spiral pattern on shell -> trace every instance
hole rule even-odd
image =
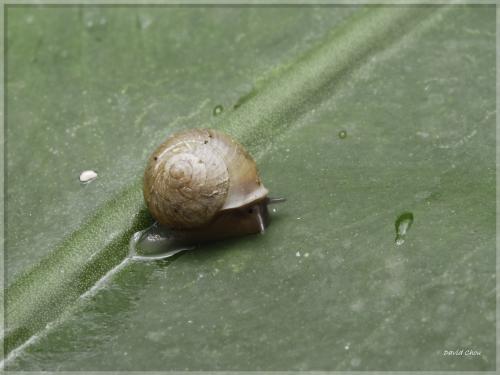
[[[198,227],[204,224],[220,210],[225,202],[229,187],[229,174],[224,159],[209,143],[210,136],[207,132],[191,131],[189,136],[178,136],[174,138],[170,138],[158,149],[160,153],[154,153],[145,175],[145,199],[153,216],[163,224],[172,228],[183,229]]]

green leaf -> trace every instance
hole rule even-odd
[[[9,352],[31,338],[31,344],[9,356],[8,370],[493,370],[495,366],[495,13],[493,7],[388,7],[308,7],[304,8],[238,7],[85,8],[9,7],[7,37],[8,148],[7,153],[7,261],[6,348]],[[272,212],[273,221],[266,234],[211,244],[164,262],[128,262],[108,273],[127,256],[130,235],[152,222],[143,205],[140,179],[147,156],[160,141],[177,128],[213,126],[229,132],[247,146],[257,160],[264,182],[273,195],[289,199]],[[97,169],[98,180],[82,186],[76,177],[84,169]],[[444,355],[444,350],[477,350],[481,355]],[[225,107],[221,115],[212,115],[216,104]],[[412,214],[412,225],[401,226]]]

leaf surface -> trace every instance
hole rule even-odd
[[[7,335],[10,350],[37,333],[36,341],[7,363],[10,370],[491,370],[495,369],[495,12],[493,7],[370,7],[272,8],[268,7],[62,8],[15,7],[8,9],[8,170]],[[288,202],[272,210],[273,221],[266,234],[212,244],[164,262],[145,263],[129,262],[92,293],[79,297],[127,255],[130,235],[150,222],[142,204],[140,178],[145,159],[156,144],[176,128],[212,125],[229,132],[242,141],[257,159],[263,180],[273,195],[286,197]],[[408,212],[414,217],[401,245],[396,244],[398,216]],[[99,179],[82,187],[77,179],[80,170],[97,169]],[[443,351],[463,348],[482,352],[476,356],[445,356]],[[222,103],[223,114],[213,118],[212,108]]]

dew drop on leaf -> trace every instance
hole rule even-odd
[[[194,249],[194,246],[184,246],[176,243],[173,232],[172,231],[161,226],[159,223],[155,222],[153,225],[141,231],[134,233],[129,244],[130,257],[134,260],[148,261],[149,260],[160,260],[168,258],[180,252]]]
[[[413,214],[409,212],[406,212],[398,216],[395,223],[396,235],[395,242],[397,246],[401,245],[405,242],[405,238],[413,222],[414,218]]]
[[[213,115],[216,116],[220,115],[223,111],[223,107],[222,105],[218,105],[214,107],[213,111]]]

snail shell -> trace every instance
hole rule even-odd
[[[204,239],[212,239],[263,231],[268,222],[267,205],[267,197],[268,191],[261,182],[255,162],[241,144],[222,132],[210,129],[192,129],[177,133],[171,136],[153,152],[149,159],[144,178],[144,195],[145,201],[152,216],[164,226],[175,230],[179,233]]]

